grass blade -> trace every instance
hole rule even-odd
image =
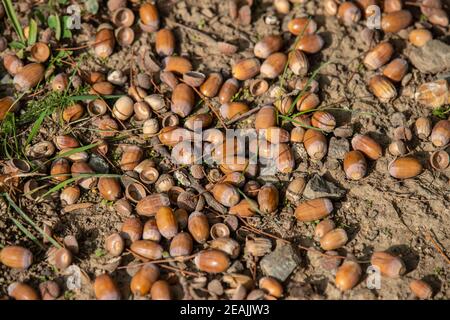
[[[15,31],[19,37],[23,44],[26,42],[23,31],[18,18],[15,10],[11,0],[2,0],[3,5],[5,9],[7,15],[12,24]]]
[[[100,143],[100,142],[98,143],[90,144],[88,145],[76,148],[73,149],[58,155],[49,160],[49,161],[54,160],[60,158],[67,157],[76,153],[85,151],[93,148],[99,145]]]
[[[48,113],[48,109],[42,111],[38,118],[35,122],[27,139],[25,145],[26,146],[30,144],[32,140],[37,134],[41,126],[41,125]]]
[[[77,96],[73,96],[69,97],[69,100],[76,101],[91,100],[96,99],[100,97],[99,95],[79,95]],[[124,95],[103,95],[105,96],[101,96],[101,98],[106,99],[117,99],[123,96]]]
[[[28,45],[31,46],[35,44],[37,39],[37,24],[35,20],[34,19],[30,19],[29,28]]]
[[[60,248],[61,248],[61,246],[57,241],[47,234],[24,212],[11,198],[8,193],[3,193],[4,198],[5,198],[10,205],[16,212],[20,214],[23,219],[27,222],[37,231],[42,234],[42,236],[51,242],[55,247]]]

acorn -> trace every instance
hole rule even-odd
[[[334,117],[331,113],[324,111],[317,111],[312,114],[311,122],[312,126],[316,127],[323,130],[327,132],[332,132],[334,129],[336,125],[336,121]]]
[[[322,37],[320,35],[316,34],[307,34],[300,38],[295,47],[295,49],[299,49],[306,53],[310,54],[314,54],[319,52],[323,47],[324,45],[324,41]]]
[[[0,121],[4,119],[8,113],[9,112],[13,112],[14,110],[13,106],[15,99],[12,97],[7,96],[5,97],[0,99]]]
[[[120,235],[119,233],[113,233],[106,238],[105,243],[105,248],[111,255],[116,256],[120,256],[122,253],[124,249],[125,244],[123,239]]]
[[[402,0],[385,0],[384,2],[383,11],[386,13],[390,13],[402,10],[403,4],[402,5]]]
[[[72,264],[73,258],[71,251],[66,248],[60,248],[55,251],[53,260],[54,259],[53,263],[57,269],[62,270],[66,269],[68,267]]]
[[[342,3],[339,7],[337,14],[340,19],[347,25],[351,25],[357,22],[361,19],[361,10],[354,3],[347,1]]]
[[[326,155],[328,148],[327,140],[325,136],[319,131],[314,129],[308,129],[305,133],[303,141],[304,146],[309,156],[314,160],[320,160]]]
[[[140,215],[147,216],[151,216],[155,215],[158,209],[163,206],[168,206],[170,205],[170,201],[167,195],[163,193],[159,193],[157,194],[153,194],[149,195],[142,199],[138,202],[136,208],[136,212]]]
[[[175,45],[175,38],[173,32],[169,29],[161,29],[156,33],[155,42],[155,48],[158,55],[163,56],[170,56],[174,53]]]
[[[289,55],[288,62],[290,70],[295,74],[299,76],[304,76],[308,73],[309,67],[309,63],[308,59],[304,53],[300,50],[294,50],[289,53]]]
[[[154,32],[159,29],[160,20],[159,18],[159,14],[156,6],[150,3],[146,3],[142,4],[139,10],[140,22],[140,26],[143,31],[148,32]]]
[[[44,79],[44,75],[45,69],[43,65],[39,63],[30,63],[21,68],[15,75],[13,81],[16,89],[20,91],[26,91],[33,88]]]
[[[134,296],[143,296],[147,295],[150,291],[153,285],[158,279],[160,275],[159,268],[154,264],[150,263],[146,263],[140,268],[132,278],[130,284],[130,290]]]
[[[423,140],[427,139],[431,133],[432,127],[431,121],[429,118],[425,117],[419,117],[415,122],[415,132],[418,137]]]
[[[195,257],[194,262],[197,268],[201,271],[209,273],[220,273],[225,271],[229,267],[230,261],[228,257],[224,252],[214,249],[210,249],[208,250],[204,250],[199,252]]]
[[[239,90],[239,82],[234,78],[228,78],[224,83],[221,87],[221,88],[218,95],[219,97],[219,101],[222,105],[223,104],[230,102],[231,100]]]
[[[378,142],[366,135],[357,134],[353,138],[351,142],[353,149],[361,152],[369,158],[373,160],[375,160],[379,159],[382,155],[382,149]]]
[[[278,170],[283,173],[289,173],[293,171],[295,165],[295,161],[292,149],[290,148],[288,144],[279,144],[278,147],[278,154],[275,155],[275,163]]]
[[[11,76],[15,76],[23,68],[24,64],[22,60],[18,58],[15,54],[6,54],[3,59],[3,64],[6,70]]]
[[[247,104],[239,102],[231,102],[222,105],[219,110],[220,111],[220,115],[226,120],[230,120],[250,110]]]
[[[324,0],[324,9],[325,13],[329,16],[333,16],[337,15],[338,9],[338,3],[334,0]]]
[[[161,259],[164,250],[163,249],[159,244],[150,240],[136,240],[131,244],[130,249],[136,256],[139,259],[145,259],[154,260]]]
[[[121,235],[125,240],[129,240],[132,242],[134,242],[142,238],[143,227],[141,221],[137,218],[127,218],[124,222],[121,229]]]
[[[266,276],[259,279],[259,288],[262,289],[270,295],[276,298],[281,298],[283,294],[283,287],[279,281],[272,277]]]
[[[60,289],[58,283],[54,281],[49,280],[39,284],[39,289],[42,300],[56,300],[60,295]]]
[[[111,26],[105,26],[105,27],[101,29],[96,33],[95,40],[94,49],[95,55],[103,59],[104,59],[110,56],[113,52],[115,44],[115,38],[114,33]]]
[[[51,167],[50,171],[50,175],[51,175],[53,180],[62,182],[70,178],[71,169],[70,166],[69,161],[64,158],[60,158],[53,161]]]
[[[381,275],[385,276],[389,278],[397,278],[401,276],[406,272],[406,268],[402,260],[398,257],[392,255],[386,252],[378,251],[380,252],[374,252],[371,258],[371,265],[380,269]]]
[[[274,126],[265,129],[264,132],[265,139],[269,142],[273,144],[277,144],[290,142],[289,141],[289,133],[288,131],[284,129],[279,127]]]
[[[113,107],[112,114],[114,117],[120,120],[126,120],[131,117],[134,111],[134,103],[132,99],[130,97],[126,96],[121,96],[115,103]]]
[[[417,47],[422,47],[429,41],[433,39],[433,35],[432,34],[429,30],[425,29],[414,29],[416,30],[412,30],[409,34],[409,42],[412,44]]]
[[[129,27],[120,27],[115,30],[115,36],[118,44],[123,47],[128,47],[133,43],[135,38],[135,34],[133,29]]]
[[[379,68],[388,62],[394,53],[394,49],[392,45],[388,42],[382,42],[369,51],[365,57],[363,62],[366,67],[370,70],[375,70]]]
[[[194,92],[192,88],[183,83],[177,85],[172,93],[172,99],[171,97],[172,102],[171,107],[171,111],[183,118],[190,114],[194,106],[195,98]]]
[[[194,240],[199,243],[205,243],[208,238],[210,234],[210,230],[208,220],[207,218],[203,213],[199,212],[194,212],[189,215],[188,224],[188,229]]]
[[[381,22],[381,26],[382,30],[386,33],[396,33],[406,28],[412,24],[413,18],[411,12],[407,10],[402,10],[398,11],[389,13],[382,17]]]
[[[403,179],[412,178],[420,174],[423,169],[422,165],[419,160],[410,156],[399,158],[389,164],[388,168],[390,175],[398,179]]]
[[[255,79],[251,81],[250,85],[249,90],[252,96],[257,97],[262,95],[265,93],[266,93],[269,88],[269,84],[266,80],[262,79]]]
[[[48,45],[42,42],[37,42],[31,47],[30,52],[31,56],[34,62],[43,63],[49,59],[51,52]]]
[[[327,198],[316,198],[318,199],[309,200],[299,204],[295,210],[295,217],[299,220],[304,222],[308,222],[321,219],[329,215],[333,210],[333,205],[331,201]]]
[[[168,174],[162,174],[158,179],[155,184],[155,187],[158,192],[166,192],[170,190],[174,185],[175,183],[172,176]]]
[[[180,74],[183,74],[192,71],[192,65],[190,61],[187,58],[179,56],[168,56],[170,57],[166,57],[163,61],[164,67],[164,71],[168,72],[172,72]]]
[[[113,206],[116,212],[120,215],[122,215],[127,216],[131,214],[132,208],[130,203],[127,199],[123,198],[116,201]]]
[[[215,199],[222,204],[227,207],[231,207],[235,205],[239,202],[240,198],[240,196],[235,187],[228,183],[217,183],[213,188],[211,192]]]
[[[290,202],[295,203],[299,201],[302,195],[306,185],[306,180],[302,177],[298,177],[291,181],[288,186],[286,190],[286,197]]]
[[[429,8],[425,10],[424,10],[427,14],[429,22],[435,25],[437,25],[446,28],[449,24],[449,20],[447,12],[445,10],[436,8]],[[424,8],[423,4],[420,8]]]
[[[193,132],[184,128],[180,128],[176,126],[171,126],[169,127],[165,127],[160,130],[158,137],[161,143],[167,146],[173,147],[177,145],[179,143],[185,140],[188,141],[192,141],[194,136]]]
[[[231,207],[229,211],[230,214],[237,215],[243,217],[249,217],[254,215],[256,210],[258,209],[258,204],[254,201],[250,199],[244,199],[234,206]]]
[[[19,246],[5,246],[0,252],[0,262],[6,266],[10,268],[19,269],[26,269],[32,264],[33,260],[33,255],[31,251],[23,247]]]
[[[351,151],[346,153],[343,164],[344,170],[348,179],[355,180],[359,180],[363,178],[366,174],[367,170],[367,163],[363,154],[359,151],[355,150],[356,151]]]
[[[315,228],[314,234],[317,239],[321,239],[323,237],[328,233],[334,229],[335,229],[335,223],[330,219],[325,219],[318,223]]]
[[[13,282],[8,286],[7,291],[8,295],[16,300],[39,300],[39,296],[37,292],[30,286],[24,283],[20,282]]]
[[[449,166],[450,162],[450,156],[446,151],[442,150],[438,150],[434,152],[433,152],[431,156],[430,157],[430,162],[433,168],[437,170],[444,170]]]
[[[240,247],[239,243],[235,240],[231,238],[227,237],[220,237],[213,239],[210,243],[210,248],[219,250],[224,252],[228,255],[233,259],[234,259],[238,257],[240,253]]]
[[[272,213],[277,209],[279,201],[279,193],[277,188],[272,184],[269,183],[263,186],[262,186],[259,192],[257,198],[260,212],[261,211],[267,214]]]
[[[316,32],[317,28],[317,24],[314,20],[302,17],[303,18],[295,18],[289,21],[287,27],[289,32],[296,36],[303,34],[303,35],[308,34],[313,34]]]
[[[78,186],[68,186],[61,191],[60,195],[60,199],[63,206],[67,205],[71,205],[75,203],[79,200],[81,192]]]
[[[76,148],[80,146],[78,140],[73,137],[69,135],[59,135],[61,136],[56,136],[53,140],[56,147],[60,150],[70,148]]]
[[[449,89],[447,81],[444,79],[440,79],[442,80],[437,80],[420,85],[415,94],[415,98],[419,103],[432,108],[438,108],[444,105],[448,102],[449,96]]]
[[[277,35],[270,35],[265,37],[261,40],[255,44],[254,51],[254,55],[259,58],[264,59],[268,58],[270,55],[280,50],[283,44],[283,40],[281,36]]]
[[[273,4],[277,12],[281,14],[288,14],[290,10],[290,4],[288,0],[274,0],[274,4]]]
[[[99,300],[120,300],[121,297],[120,292],[116,284],[112,278],[107,274],[103,274],[96,277],[93,287],[96,299]]]
[[[272,79],[274,79],[280,75],[284,70],[287,61],[287,57],[284,53],[278,52],[276,52],[267,57],[267,58],[263,63],[260,68],[260,72],[262,77]]]
[[[182,256],[186,256],[191,254],[193,250],[193,240],[190,234],[185,232],[181,232],[179,233],[173,237],[170,243],[170,248],[169,250],[170,256],[175,257]]]
[[[162,71],[159,75],[161,82],[165,84],[172,90],[174,89],[179,82],[177,78],[173,72],[167,71]]]
[[[161,234],[157,226],[156,220],[153,218],[149,218],[151,219],[147,220],[145,224],[144,223],[142,238],[145,240],[151,240],[155,242],[159,242],[161,239]]]
[[[291,130],[290,135],[290,142],[295,143],[302,143],[304,138],[305,133],[305,129],[302,127],[295,127]]]
[[[188,217],[189,215],[187,211],[179,208],[174,211],[174,214],[176,218],[180,229],[184,229],[187,227],[188,223]]]
[[[52,86],[52,90],[55,91],[60,92],[64,92],[67,88],[69,84],[69,80],[66,74],[64,73],[58,73],[53,79],[51,84]]]
[[[433,294],[433,290],[431,286],[424,281],[415,279],[410,282],[410,289],[413,294],[420,299],[424,300],[429,299],[431,298]]]
[[[216,96],[219,90],[221,85],[222,85],[223,79],[222,75],[219,73],[216,72],[209,74],[207,79],[205,81],[200,87],[200,91],[203,95],[207,97],[212,98]]]
[[[202,113],[198,114],[195,114],[190,116],[185,120],[184,125],[186,128],[192,131],[195,131],[195,125],[198,125],[200,129],[201,128],[203,129],[208,127],[212,124],[213,120],[213,116],[209,113]]]
[[[114,201],[120,198],[122,194],[121,189],[119,182],[116,178],[104,177],[100,177],[97,186],[102,197],[107,200],[110,201]]]
[[[111,21],[118,27],[130,27],[133,25],[135,17],[133,12],[131,9],[124,7],[116,9],[113,13]]]
[[[342,291],[347,291],[351,289],[357,285],[360,279],[362,274],[362,270],[360,266],[357,262],[350,259],[346,259],[341,266],[337,269],[335,279],[335,283],[337,288]]]
[[[161,235],[168,239],[170,239],[174,237],[178,232],[178,228],[176,219],[171,208],[163,206],[158,209],[158,210],[155,217],[159,232],[160,231]]]
[[[309,92],[307,92],[299,98],[296,105],[298,111],[302,112],[305,111],[316,109],[320,102],[319,96],[317,94]]]
[[[124,171],[128,171],[132,170],[139,164],[142,159],[143,155],[143,151],[141,147],[134,145],[126,145],[124,146],[123,147],[123,153],[121,157],[120,164],[120,168]]]
[[[408,70],[408,63],[406,60],[399,58],[393,60],[387,65],[383,71],[383,75],[390,79],[391,80],[396,82],[400,82],[406,74]]]
[[[388,149],[391,154],[395,156],[400,156],[406,154],[407,151],[405,143],[401,140],[395,140],[389,145]]]
[[[150,294],[152,300],[171,300],[171,295],[170,286],[168,282],[164,280],[158,280],[152,285]]]
[[[233,77],[237,79],[238,80],[242,80],[242,81],[250,79],[257,75],[260,71],[261,64],[260,63],[258,59],[254,58],[249,58],[241,60],[232,66],[232,71]]]
[[[347,233],[346,233],[344,229],[338,228],[337,228],[330,231],[323,236],[320,240],[320,242],[322,249],[328,251],[337,249],[343,246],[347,243],[348,239]]]

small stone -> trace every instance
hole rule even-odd
[[[450,70],[450,46],[441,41],[437,40],[429,40],[424,46],[420,47],[415,47],[411,46],[405,53],[412,63],[420,72],[424,73],[428,73],[435,74],[446,70]]]
[[[346,191],[340,188],[331,182],[326,180],[316,173],[308,182],[303,193],[303,196],[308,199],[313,199],[317,198],[326,197],[332,199],[337,199],[341,198],[345,195]]]
[[[285,281],[299,264],[300,260],[299,256],[295,253],[291,245],[278,240],[277,245],[274,251],[267,255],[261,260],[260,265],[261,269],[265,275],[273,277],[281,281]]]
[[[347,125],[339,127],[337,127],[333,132],[336,137],[343,138],[348,138],[352,136],[353,134],[353,129],[351,126]]]
[[[331,137],[329,144],[328,155],[329,158],[338,159],[344,159],[345,155],[350,149],[350,145],[348,141],[348,140],[343,138],[339,139],[335,137]]]
[[[207,288],[209,292],[218,296],[221,296],[224,292],[223,286],[222,285],[220,281],[216,279],[213,280],[209,282]]]

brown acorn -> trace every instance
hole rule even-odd
[[[226,120],[230,120],[250,110],[247,104],[240,102],[231,102],[222,105],[219,110],[222,117]]]
[[[365,158],[363,154],[359,151],[355,150],[356,151],[351,151],[346,153],[343,164],[344,170],[348,179],[355,180],[359,180],[363,178],[366,174],[367,170],[367,163]]]
[[[316,225],[315,229],[314,234],[317,239],[320,239],[335,228],[335,223],[330,219],[325,219]]]
[[[15,76],[23,67],[24,65],[22,60],[18,58],[15,54],[8,54],[4,56],[3,60],[3,64],[6,70],[11,76]]]
[[[222,237],[214,239],[210,242],[210,248],[219,250],[224,252],[228,255],[233,259],[237,258],[239,256],[240,252],[240,247],[239,243],[235,240],[231,238],[227,237]]]
[[[163,206],[158,209],[158,210],[155,217],[159,232],[160,231],[161,235],[168,239],[170,239],[174,237],[178,232],[178,228],[176,219],[171,208]]]
[[[149,195],[142,199],[138,202],[136,208],[136,212],[140,215],[147,216],[151,216],[155,215],[158,209],[163,206],[168,206],[171,204],[167,195],[163,193],[158,193],[160,194],[155,194]]]
[[[183,83],[179,83],[175,88],[172,93],[172,98],[171,111],[183,118],[190,114],[194,106],[195,98],[194,92],[192,88]]]
[[[297,219],[304,222],[308,222],[321,219],[329,215],[333,210],[333,205],[331,201],[327,198],[316,198],[318,199],[309,200],[302,203],[298,205],[294,213]]]
[[[222,105],[223,104],[230,102],[231,100],[239,90],[239,82],[234,78],[230,78],[225,81],[220,90],[218,95],[219,97],[219,101]]]
[[[113,233],[106,238],[105,243],[105,248],[111,255],[116,256],[120,256],[124,249],[125,244],[123,239],[120,235],[119,233]]]
[[[327,132],[332,132],[334,129],[336,125],[336,121],[334,116],[330,113],[325,111],[315,111],[312,116],[311,121],[312,126],[323,130]]]
[[[249,58],[241,60],[232,66],[232,71],[233,77],[237,79],[238,80],[242,80],[242,81],[250,79],[257,75],[260,71],[261,64],[260,63],[258,59],[254,58]]]
[[[293,35],[297,36],[301,34],[313,34],[316,32],[317,28],[317,24],[314,20],[306,18],[295,18],[291,20],[290,20],[287,26],[289,33],[290,31]]]
[[[33,260],[33,255],[31,251],[23,247],[19,246],[5,246],[0,252],[0,262],[6,266],[10,268],[21,269],[26,269],[32,264]]]
[[[429,41],[433,39],[433,35],[432,34],[429,30],[425,29],[414,29],[416,30],[412,30],[409,34],[409,39],[410,43],[417,47],[422,47]]]
[[[97,276],[95,280],[93,285],[95,296],[97,300],[120,300],[121,296],[120,292],[116,284],[112,278],[107,274],[104,274]]]
[[[289,55],[288,62],[290,70],[295,74],[300,76],[304,76],[308,73],[309,67],[309,63],[308,59],[304,53],[300,50],[294,50],[289,53]]]
[[[52,83],[52,90],[55,91],[60,92],[64,92],[67,88],[69,84],[69,80],[67,75],[64,73],[59,73],[53,78]]]
[[[114,201],[120,198],[122,194],[121,188],[119,182],[116,178],[102,177],[100,177],[97,186],[102,197],[107,200],[110,201]]]
[[[193,250],[193,240],[190,234],[185,232],[181,232],[179,233],[173,237],[170,243],[170,248],[169,250],[170,256],[175,257],[182,256],[186,256],[191,254]]]
[[[421,117],[416,120],[415,125],[415,132],[418,137],[423,140],[427,139],[431,133],[432,128],[431,125],[431,121],[429,118],[425,117]]]
[[[386,67],[383,71],[383,75],[390,79],[391,80],[396,82],[400,82],[406,74],[408,70],[408,63],[406,60],[399,58],[392,60]]]
[[[347,25],[351,25],[357,22],[361,19],[361,10],[354,3],[347,1],[342,3],[339,7],[337,14],[340,19]]]
[[[316,34],[312,34],[310,35],[305,35],[298,41],[296,47],[295,45],[295,49],[299,49],[306,53],[310,54],[314,54],[319,52],[323,47],[324,45],[324,41],[322,37],[320,35]]]
[[[194,212],[189,215],[188,222],[188,229],[194,240],[199,243],[205,243],[208,238],[209,238],[210,232],[209,224],[206,215],[200,212]]]
[[[381,275],[385,276],[389,278],[397,278],[403,275],[406,271],[405,265],[401,259],[386,252],[378,251],[380,252],[374,252],[371,258],[371,262],[372,266],[379,268]]]
[[[264,290],[266,292],[272,296],[276,298],[281,298],[283,294],[283,287],[279,281],[272,277],[265,276],[265,277],[260,278],[259,283],[259,288]]]
[[[134,169],[141,161],[143,156],[143,150],[139,146],[133,145],[127,145],[123,147],[123,153],[120,162],[120,166],[121,170],[125,171],[129,171]]]
[[[277,12],[281,14],[288,14],[290,10],[290,4],[288,0],[274,0],[274,6]]]
[[[192,65],[190,61],[187,58],[178,56],[170,56],[165,58],[163,62],[164,66],[164,71],[168,72],[172,72],[180,74],[183,74],[188,72],[192,70]]]
[[[284,70],[287,61],[287,57],[284,53],[278,52],[276,52],[267,57],[267,58],[263,63],[260,68],[260,72],[261,76],[265,78],[274,79],[280,75]]]
[[[267,214],[272,213],[277,209],[279,201],[279,194],[278,190],[274,185],[270,184],[265,184],[267,185],[262,186],[259,192],[257,197],[259,208],[262,212]]]
[[[34,61],[39,63],[43,63],[49,59],[51,53],[50,49],[47,44],[46,44],[42,42],[36,42],[31,48],[30,53],[33,60]]]
[[[54,281],[50,280],[49,280],[39,284],[39,289],[42,300],[56,300],[60,295],[60,289],[58,283]]]
[[[7,291],[8,295],[16,300],[39,300],[39,296],[37,292],[30,286],[24,283],[20,282],[13,282],[8,286]]]
[[[389,13],[382,17],[381,22],[381,26],[382,30],[386,33],[396,33],[407,27],[413,23],[413,18],[411,12],[407,10],[402,10],[398,11]]]
[[[284,129],[279,127],[274,126],[268,128],[264,130],[264,136],[267,141],[273,144],[277,144],[290,142],[289,141],[289,133],[288,131]]]
[[[38,63],[30,63],[21,68],[20,71],[15,74],[13,81],[15,88],[20,91],[26,91],[34,87],[44,79],[44,75],[45,69],[43,65]]]
[[[278,154],[275,155],[275,163],[278,170],[283,173],[289,173],[293,171],[295,165],[295,161],[292,149],[290,148],[288,144],[278,144]]]
[[[320,242],[322,249],[328,251],[337,249],[343,246],[347,243],[348,239],[347,233],[343,229],[339,228],[337,228],[330,231],[323,236],[320,240]]]
[[[308,154],[313,160],[321,160],[326,154],[328,150],[328,146],[326,137],[319,131],[314,129],[308,129],[305,133],[303,143]]]
[[[174,53],[175,45],[175,39],[174,35],[172,31],[168,29],[161,29],[156,33],[155,42],[155,48],[158,55],[163,56],[170,56]]]
[[[261,40],[255,44],[254,51],[254,55],[259,58],[264,59],[268,58],[270,55],[280,50],[283,44],[283,40],[281,36],[277,35],[270,35],[265,37]]]
[[[59,159],[54,160],[51,166],[50,173],[50,174],[55,181],[64,181],[70,178],[70,175],[71,171],[69,161],[63,158],[59,158]]]
[[[357,285],[360,279],[362,274],[362,270],[360,266],[357,262],[347,259],[343,263],[338,269],[336,273],[335,279],[335,283],[337,288],[342,291],[346,291],[351,289]]]
[[[131,244],[130,249],[131,250],[133,254],[135,254],[138,259],[145,259],[154,260],[161,259],[164,250],[163,249],[159,244],[150,240],[136,240]]]
[[[369,159],[375,160],[379,159],[382,155],[382,149],[378,142],[366,135],[357,134],[353,138],[351,142],[353,149],[361,152],[366,155]]]
[[[150,294],[152,300],[171,300],[171,295],[170,286],[168,282],[164,280],[158,280],[152,285]]]
[[[13,110],[13,106],[15,99],[12,97],[7,96],[5,97],[0,99],[0,121],[4,119],[9,111],[10,112],[15,111]]]
[[[137,218],[129,218],[124,221],[124,222],[121,229],[121,235],[124,239],[129,240],[132,242],[139,240],[142,236],[143,228],[141,221]]]
[[[235,205],[239,202],[240,198],[240,196],[235,187],[228,183],[217,183],[213,188],[211,192],[215,199],[222,204],[227,207],[231,207]]]
[[[56,268],[60,270],[64,270],[72,264],[73,258],[71,251],[66,248],[61,248],[59,249],[58,249],[54,252],[53,263]]]
[[[80,190],[78,186],[68,186],[61,191],[60,195],[60,199],[63,205],[63,206],[68,205],[70,205],[76,203],[79,199],[81,194]]]
[[[159,15],[158,11],[156,6],[150,3],[145,3],[143,4],[142,4],[139,10],[140,22],[140,27],[146,32],[155,32],[159,27],[160,22]]]
[[[214,249],[204,250],[199,252],[195,257],[194,262],[197,268],[201,271],[209,273],[220,273],[225,271],[229,267],[230,261],[228,257],[224,252]]]
[[[433,290],[431,286],[429,284],[422,280],[415,280],[417,279],[410,281],[410,289],[413,294],[420,299],[426,300],[431,298],[433,294]]]
[[[308,92],[307,92],[298,99],[296,106],[298,111],[302,112],[314,109],[320,104],[320,100],[318,95],[314,93]]]
[[[286,190],[286,199],[293,203],[297,203],[300,199],[302,195],[306,185],[306,181],[303,177],[300,177],[293,179],[289,184]]]
[[[115,38],[114,33],[111,27],[107,27],[100,29],[97,33],[95,37],[94,51],[96,55],[97,56],[104,59],[110,56],[113,52],[115,44]]]
[[[402,5],[402,0],[385,0],[384,3],[383,11],[386,13],[390,13],[402,10],[403,4]]]
[[[134,103],[132,99],[130,97],[126,96],[121,96],[115,103],[113,107],[112,114],[114,118],[121,120],[126,120],[131,117],[134,111]]]
[[[158,279],[160,275],[159,268],[155,264],[147,263],[142,266],[132,278],[130,283],[130,287],[131,293],[135,296],[143,296],[147,295],[150,291],[153,285]]]
[[[255,128],[256,130],[263,129],[267,129],[267,128],[275,126],[277,121],[275,109],[271,106],[263,106],[257,113],[255,119]]]
[[[447,80],[443,79],[422,84],[417,90],[415,94],[415,98],[419,103],[432,108],[438,108],[446,104],[450,96],[449,91]]]
[[[370,70],[375,70],[379,68],[388,62],[394,53],[394,49],[392,45],[388,42],[382,42],[376,46],[368,52],[364,59],[364,65]]]
[[[389,164],[388,170],[390,175],[398,179],[405,179],[412,178],[420,174],[423,169],[422,165],[419,160],[415,158],[410,156],[405,156],[407,157],[398,158]]]
[[[142,238],[145,240],[151,240],[155,242],[159,242],[161,239],[161,234],[157,226],[156,219],[153,218],[149,218],[151,219],[147,220],[145,224],[144,223]]]
[[[219,73],[216,72],[209,74],[207,78],[204,83],[200,86],[200,91],[203,95],[207,97],[212,98],[216,96],[219,90],[221,85],[222,85],[223,79],[222,75]]]
[[[70,122],[75,121],[81,118],[84,112],[84,108],[81,104],[77,103],[70,105],[64,109],[62,115],[62,119],[66,122]]]
[[[204,73],[195,71],[190,71],[188,72],[183,74],[183,82],[192,87],[198,87],[203,84],[204,80],[205,82],[206,77]]]
[[[133,29],[129,27],[120,27],[115,30],[115,36],[117,41],[120,46],[125,47],[129,47],[133,42],[135,38],[135,34]]]
[[[234,206],[230,208],[229,213],[243,217],[248,217],[253,216],[258,208],[258,204],[253,200],[249,199],[244,199]]]
[[[440,120],[433,128],[432,132],[431,133],[430,139],[433,144],[434,145],[438,147],[442,147],[446,145],[450,142],[450,120]]]
[[[168,127],[165,127],[160,130],[158,137],[162,144],[172,147],[185,140],[189,141],[193,140],[194,134],[193,132],[184,128],[180,128],[176,126],[172,126]]]

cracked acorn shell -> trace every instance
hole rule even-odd
[[[19,246],[5,246],[0,252],[0,262],[6,266],[10,268],[19,269],[26,269],[32,264],[33,260],[33,255],[31,251],[23,247]]]
[[[312,159],[317,160],[321,160],[326,154],[328,149],[328,145],[326,137],[319,131],[314,129],[308,129],[305,133],[303,141],[304,146],[308,154]]]
[[[407,10],[402,10],[398,11],[389,13],[382,17],[381,22],[381,26],[382,30],[386,33],[396,33],[412,24],[413,18],[411,12]]]
[[[368,136],[366,135],[358,134],[353,137],[353,138],[351,142],[353,149],[361,152],[366,155],[369,159],[375,160],[379,159],[382,155],[382,149],[380,145],[375,140]]]
[[[120,300],[121,297],[120,292],[114,280],[107,274],[103,274],[96,277],[93,287],[96,299],[99,300]]]
[[[30,63],[21,68],[15,75],[13,81],[15,88],[20,91],[26,91],[34,87],[44,79],[44,75],[45,69],[43,65],[39,63]]]
[[[403,275],[406,271],[405,265],[401,259],[386,252],[381,251],[377,252],[374,252],[371,258],[371,265],[380,269],[381,275],[385,276],[389,278],[397,278]]]
[[[220,273],[225,271],[229,267],[230,261],[227,255],[223,252],[219,250],[213,249],[204,250],[199,252],[194,259],[194,262],[198,269],[201,271],[209,273]]]
[[[121,237],[119,233],[114,233],[110,235],[105,239],[105,248],[111,255],[116,257],[121,255],[124,249],[125,245],[123,238]]]
[[[280,75],[283,71],[287,61],[287,57],[286,54],[280,52],[276,52],[267,57],[267,58],[263,63],[260,68],[260,72],[261,76],[265,78],[274,79]]]
[[[358,150],[347,152],[344,158],[343,165],[347,178],[354,180],[359,180],[363,178],[366,174],[367,170],[367,163],[365,158],[363,154],[359,151]]]
[[[422,165],[419,160],[411,156],[407,156],[405,157],[399,158],[395,160],[389,164],[388,170],[391,176],[398,179],[405,179],[412,178],[420,174],[423,169]]]
[[[241,216],[242,217],[250,217],[254,215],[256,210],[258,207],[258,205],[254,200],[250,199],[244,199],[234,206],[230,208],[229,213],[235,215]]]
[[[209,237],[210,233],[210,229],[207,217],[203,213],[199,212],[194,212],[189,215],[188,222],[188,229],[193,238],[196,242],[201,244],[206,242],[206,241]]]
[[[170,206],[170,201],[168,197],[165,193],[159,193],[155,194],[149,195],[139,201],[136,206],[136,211],[139,215],[146,216],[154,216],[159,208],[165,206]]]
[[[388,42],[382,42],[369,51],[365,57],[363,62],[366,67],[370,70],[375,70],[379,68],[388,62],[394,53],[394,49],[392,45]]]
[[[297,219],[303,222],[308,222],[321,219],[329,215],[333,210],[333,205],[331,201],[327,198],[316,198],[318,199],[308,200],[298,205],[296,209],[294,214]]]
[[[287,26],[289,33],[290,31],[293,35],[297,36],[303,33],[304,34],[313,34],[316,32],[317,28],[317,24],[314,20],[303,17],[301,18],[295,18],[289,21]]]
[[[131,244],[130,249],[131,250],[133,254],[135,254],[136,258],[140,259],[144,258],[145,259],[156,260],[162,258],[162,255],[164,250],[162,246],[157,243],[150,240],[136,240]]]
[[[323,236],[320,240],[320,242],[322,249],[328,251],[337,249],[343,246],[347,243],[348,239],[348,238],[347,234],[345,230],[340,228],[337,228],[330,231]]]
[[[430,157],[430,162],[433,168],[437,170],[444,170],[449,166],[450,162],[450,156],[446,151],[442,150],[438,150],[434,152],[433,152],[431,156]]]
[[[430,139],[433,144],[434,145],[438,147],[442,147],[446,145],[450,142],[450,120],[440,120],[433,128],[432,132],[431,133]]]
[[[347,259],[346,259],[341,266],[337,269],[335,279],[335,283],[337,288],[342,291],[347,291],[351,289],[357,285],[360,279],[362,274],[362,270],[360,266],[357,262]]]
[[[237,79],[242,81],[250,79],[257,75],[260,71],[261,64],[260,63],[258,59],[254,58],[249,58],[241,60],[232,66],[232,71],[233,77]]]
[[[281,36],[277,35],[269,35],[264,38],[255,44],[254,51],[254,55],[259,58],[264,59],[268,58],[270,55],[280,50],[283,44],[283,40]]]
[[[213,249],[216,249],[224,252],[228,255],[233,259],[235,259],[239,256],[240,252],[240,244],[235,240],[231,238],[227,237],[219,237],[221,238],[217,238],[213,239],[210,243],[210,247]]]
[[[132,170],[141,162],[143,155],[144,154],[142,149],[138,146],[134,145],[126,145],[124,148],[123,154],[122,154],[120,162],[120,168],[124,171],[128,171]]]

